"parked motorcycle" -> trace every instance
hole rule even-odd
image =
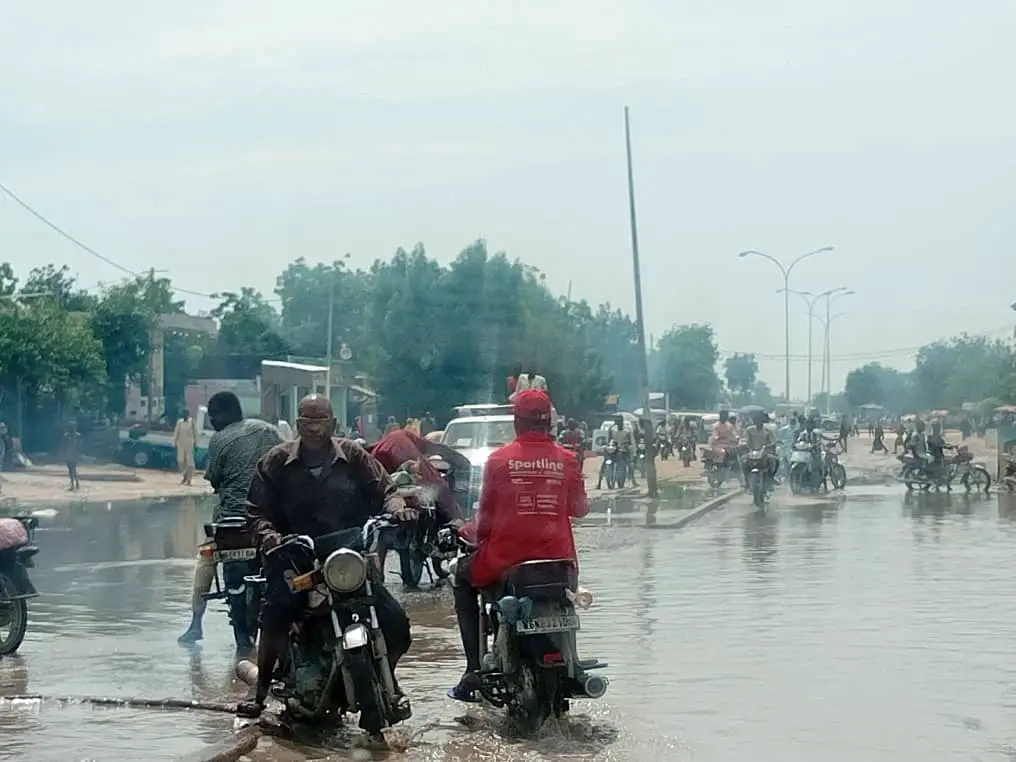
[[[296,718],[312,722],[333,718],[339,721],[344,713],[359,713],[359,726],[374,737],[384,728],[410,718],[409,705],[398,703],[384,635],[378,626],[375,605],[375,586],[381,583],[383,571],[378,565],[376,553],[381,532],[395,525],[385,517],[370,519],[362,529],[347,530],[314,537],[290,535],[264,554],[263,575],[247,577],[247,582],[262,587],[274,605],[288,605],[297,627],[291,627],[286,649],[282,654],[271,694],[286,705],[285,719]]]
[[[903,453],[898,458],[902,465],[899,477],[910,491],[917,489],[927,491],[933,487],[950,489],[952,482],[958,478],[967,491],[983,489],[987,493],[991,483],[991,475],[983,465],[973,463],[973,457],[966,446],[959,446],[952,457],[946,459],[940,464],[935,464],[932,458],[926,455],[919,457],[910,452]]]
[[[28,569],[34,567],[34,556],[40,551],[34,544],[35,531],[38,525],[38,519],[30,516],[18,516],[11,518],[0,518],[0,655],[9,655],[15,653],[22,643],[27,632],[28,620],[27,600],[39,595],[28,574]]]
[[[217,600],[225,601],[236,644],[239,649],[250,649],[257,640],[260,605],[260,587],[245,583],[245,578],[257,572],[257,552],[247,519],[243,517],[226,517],[218,522],[205,524],[204,531],[207,541],[199,547],[199,554],[203,557],[214,560],[217,566],[214,578],[214,591],[202,595],[206,601]]]
[[[816,492],[822,485],[824,481],[824,475],[822,466],[823,460],[817,453],[818,446],[805,441],[799,441],[794,444],[790,457],[790,465],[789,480],[791,491],[795,494],[800,494],[806,491]]]
[[[764,510],[766,499],[772,487],[769,464],[766,449],[749,450],[745,456],[744,463],[747,474],[748,491],[752,496],[754,505],[760,510]]]
[[[593,595],[577,586],[577,568],[570,560],[533,560],[516,566],[506,574],[493,599],[481,601],[481,651],[480,694],[497,708],[507,707],[509,717],[522,732],[532,734],[539,730],[548,718],[564,716],[569,710],[571,699],[600,699],[607,690],[608,680],[593,672],[609,665],[595,659],[583,660],[578,658],[576,638],[580,626],[577,609],[589,609]]]

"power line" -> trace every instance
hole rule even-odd
[[[38,220],[55,232],[79,248],[107,264],[133,277],[144,277],[144,275],[130,269],[103,255],[48,219],[16,194],[0,181],[0,190],[13,201]],[[184,294],[208,298],[213,298],[214,295],[182,288],[174,285],[173,290]]]

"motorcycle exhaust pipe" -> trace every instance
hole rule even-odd
[[[605,695],[607,690],[608,682],[606,678],[593,674],[587,674],[576,678],[577,690],[578,695],[585,698],[598,699]]]
[[[253,686],[257,684],[258,676],[258,668],[256,664],[249,660],[243,659],[238,661],[235,667],[235,673],[237,678],[249,686]]]

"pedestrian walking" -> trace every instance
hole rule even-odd
[[[69,491],[77,491],[80,487],[77,468],[80,456],[80,435],[76,428],[76,424],[72,422],[67,425],[63,436],[62,449],[62,454],[68,470],[69,482],[70,482]]]
[[[174,429],[173,443],[176,451],[177,463],[182,476],[181,483],[190,486],[195,468],[196,427],[188,411],[184,410]]]

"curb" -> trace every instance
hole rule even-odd
[[[677,529],[681,529],[704,516],[717,510],[723,507],[737,496],[743,491],[739,488],[730,491],[715,498],[692,510],[689,514],[682,517],[673,523],[662,525],[653,525],[654,528]]]

